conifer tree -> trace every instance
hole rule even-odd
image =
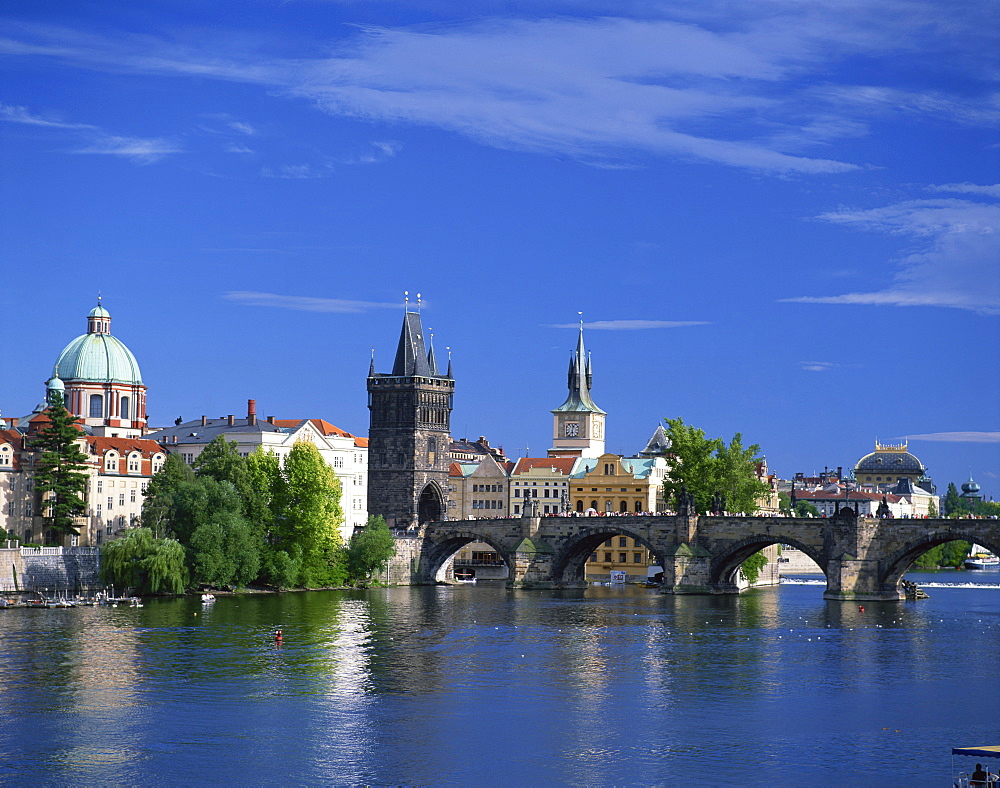
[[[31,439],[31,448],[40,454],[35,463],[35,487],[40,497],[42,512],[47,528],[54,530],[62,536],[79,534],[73,520],[86,512],[86,504],[82,496],[88,483],[87,458],[76,443],[83,434],[76,422],[76,418],[64,407],[62,394],[53,390],[49,394],[49,407],[44,411],[50,421]]]

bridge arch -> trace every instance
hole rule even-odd
[[[462,530],[448,533],[447,537],[436,539],[431,538],[425,541],[421,557],[421,573],[426,582],[449,582],[444,571],[449,559],[464,546],[473,542],[481,542],[490,545],[502,559],[507,567],[508,577],[514,577],[515,568],[512,555],[488,532],[469,530]]]
[[[880,566],[879,580],[882,584],[891,588],[897,588],[904,575],[918,557],[928,550],[950,541],[961,540],[981,545],[995,554],[1000,555],[1000,537],[982,533],[980,528],[974,527],[981,525],[982,521],[954,519],[955,526],[936,530],[908,543],[884,559]]]
[[[716,554],[712,559],[709,580],[711,586],[717,588],[731,590],[737,586],[737,573],[740,567],[750,556],[767,547],[776,544],[785,544],[800,550],[817,564],[826,576],[826,567],[823,558],[814,547],[794,537],[770,534],[756,534],[728,544],[724,550]]]
[[[586,568],[590,555],[596,551],[609,539],[620,536],[631,538],[649,550],[651,562],[662,566],[663,552],[646,536],[637,529],[628,528],[629,518],[600,518],[595,524],[587,523],[586,530],[577,534],[567,542],[553,560],[551,575],[557,585],[577,585],[586,583]]]
[[[447,512],[444,495],[439,484],[434,480],[430,480],[422,490],[417,500],[418,520],[420,524],[443,519]]]

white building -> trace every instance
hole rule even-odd
[[[341,504],[345,517],[341,532],[346,542],[357,527],[363,527],[367,520],[368,440],[351,434],[322,419],[275,419],[272,415],[262,421],[256,417],[255,400],[249,402],[245,419],[229,415],[214,419],[204,417],[150,433],[148,437],[155,440],[169,453],[179,454],[190,466],[212,440],[221,435],[228,441],[235,443],[240,456],[248,456],[260,446],[266,452],[271,451],[283,462],[297,441],[311,442],[340,480],[342,488]]]

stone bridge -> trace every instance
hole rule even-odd
[[[689,516],[537,517],[430,522],[421,529],[422,541],[414,581],[422,583],[446,582],[449,559],[463,546],[476,540],[490,545],[507,565],[510,586],[524,588],[562,588],[586,586],[585,565],[590,555],[616,534],[634,538],[647,547],[664,571],[663,588],[664,593],[737,594],[736,574],[743,560],[769,544],[780,543],[798,548],[815,561],[826,574],[826,599],[867,600],[896,600],[904,598],[900,582],[905,571],[920,554],[937,545],[959,539],[975,542],[1000,555],[1000,519],[872,519],[844,513],[825,519],[733,516]]]

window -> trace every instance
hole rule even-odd
[[[341,456],[335,456],[333,459],[333,468],[344,468],[344,458]]]
[[[99,494],[103,492],[103,480],[99,479],[96,484],[96,492]]]
[[[592,553],[590,556],[589,561],[592,562],[596,562],[597,560],[597,553]]]
[[[107,499],[107,508],[110,512],[113,508],[113,496],[108,496]]]
[[[604,553],[604,561],[608,563],[612,562],[612,554],[609,550]]]
[[[619,547],[627,547],[627,538],[625,537],[619,537]]]
[[[627,553],[621,552],[619,554],[619,563],[623,564],[627,563]]]
[[[113,520],[109,518],[106,522],[106,533],[110,535],[113,533]]]
[[[643,561],[641,552],[635,552],[633,556],[634,562],[635,563],[640,565]]]
[[[620,506],[619,508],[620,512],[624,514],[628,512],[628,505],[627,501],[623,500],[620,502]]]
[[[126,494],[123,493],[119,494],[119,506],[123,507],[125,504],[125,495]]]
[[[576,503],[576,511],[580,513],[584,512],[584,508],[583,501],[581,500],[577,500]]]
[[[129,397],[123,396],[120,400],[120,417],[123,419],[130,419],[130,402]]]
[[[130,490],[130,502],[135,503],[137,499],[137,497],[136,499],[137,493],[135,489]]]
[[[612,539],[607,539],[609,540],[605,541],[604,546],[609,547],[611,547],[613,543]]]
[[[140,471],[141,467],[141,455],[134,453],[128,456],[128,471],[131,473],[136,473]]]
[[[635,512],[640,514],[643,510],[641,501],[636,501],[635,504]]]
[[[91,394],[89,402],[89,414],[90,418],[101,418],[103,415],[103,397],[99,394]]]
[[[108,452],[105,458],[105,467],[106,471],[111,472],[117,472],[117,459],[118,461],[117,455],[113,452]]]

